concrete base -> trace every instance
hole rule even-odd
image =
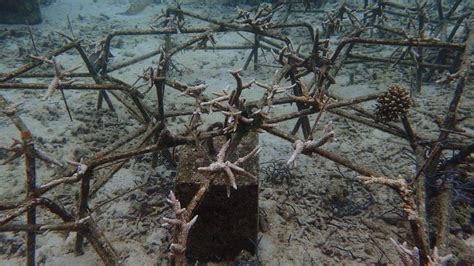
[[[223,174],[215,179],[203,201],[196,211],[199,217],[189,236],[186,253],[189,259],[205,262],[212,261],[232,261],[243,249],[254,253],[258,230],[258,182],[248,177],[236,176],[237,190],[232,189],[230,198],[227,197]],[[175,194],[183,206],[187,206],[199,187],[200,181],[207,177],[197,171],[198,167],[210,165],[208,161],[204,160],[194,147],[188,145],[180,149],[180,160],[176,182]],[[230,156],[229,161],[233,161],[247,154],[259,144],[257,134],[251,134],[244,138],[235,152]],[[254,157],[244,164],[243,168],[258,177],[258,157]],[[218,151],[224,142],[223,138],[215,141]]]
[[[41,23],[42,19],[40,9],[37,0],[0,0],[0,24],[36,24]]]

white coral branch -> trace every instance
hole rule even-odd
[[[73,177],[77,177],[77,176],[85,174],[88,168],[89,167],[85,164],[84,163],[84,158],[82,158],[81,157],[80,162],[70,161],[72,160],[67,160],[67,164],[68,163],[72,165],[77,166],[76,171],[73,176]]]
[[[260,87],[265,89],[264,98],[265,96],[264,100],[265,102],[263,103],[264,105],[266,101],[267,111],[265,112],[269,113],[273,105],[274,98],[277,94],[285,92],[297,85],[295,84],[289,86],[283,87],[279,86],[281,85],[273,84],[263,84],[256,82],[256,85]]]
[[[250,177],[256,179],[256,177],[244,169],[238,166],[260,152],[261,148],[258,146],[254,149],[248,154],[243,157],[237,159],[235,162],[225,161],[230,143],[229,139],[221,148],[217,156],[216,161],[212,163],[206,167],[199,167],[197,171],[212,173],[216,173],[221,172],[225,173],[225,178],[227,197],[230,197],[231,187],[237,189],[234,172],[238,174]]]
[[[229,100],[231,95],[224,91],[222,94],[216,94],[218,97],[214,99],[210,100],[209,101],[200,103],[200,105],[204,107],[205,106],[211,106],[215,104],[220,102]]]
[[[201,95],[208,86],[207,84],[199,84],[201,85],[193,86],[189,86],[179,95],[187,95],[194,96]]]
[[[300,140],[296,140],[294,144],[295,149],[289,160],[287,161],[287,165],[294,167],[296,166],[296,160],[298,156],[302,153],[305,153],[310,152],[319,147],[323,145],[329,141],[334,138],[335,134],[333,130],[332,129],[332,122],[329,122],[326,126],[323,132],[323,135],[320,139],[316,140],[309,140],[304,142]]]
[[[409,248],[407,243],[405,241],[401,244],[392,238],[390,240],[394,246],[404,266],[419,266],[420,256],[419,250],[417,247]],[[451,253],[445,256],[440,256],[438,248],[434,246],[431,256],[427,256],[428,259],[427,266],[442,266],[447,265],[449,261],[453,256]]]
[[[81,66],[77,66],[72,68],[68,70],[63,70],[62,65],[58,62],[57,62],[55,57],[53,56],[51,61],[52,61],[54,68],[55,72],[53,80],[52,80],[48,86],[47,92],[43,98],[43,100],[49,100],[57,89],[58,89],[63,85],[71,84],[75,80],[67,80],[67,77],[73,72],[79,68]]]
[[[252,150],[249,154],[245,155],[245,156],[238,159],[234,162],[235,165],[239,165],[243,163],[254,156],[261,152],[262,148],[259,146],[258,146]]]
[[[390,238],[390,240],[394,246],[402,262],[405,266],[418,266],[419,264],[419,251],[417,247],[413,247],[412,249],[409,249],[407,243],[405,242],[401,244],[394,240],[394,239]]]
[[[355,177],[361,181],[365,184],[371,184],[376,183],[385,185],[395,190],[400,196],[404,204],[403,207],[408,220],[415,220],[419,218],[417,211],[417,206],[414,200],[412,190],[404,178],[400,177],[396,179],[391,179],[386,177],[360,176]]]
[[[237,131],[238,126],[242,123],[246,124],[250,124],[255,120],[252,118],[248,118],[241,114],[243,112],[231,106],[228,106],[229,111],[221,111],[227,118],[228,126],[223,129],[224,133],[235,132]]]
[[[46,95],[43,98],[43,100],[49,100],[57,89],[59,88],[61,82],[59,77],[57,76],[55,76],[48,86]]]
[[[443,266],[448,265],[449,260],[451,260],[453,256],[452,254],[449,254],[445,256],[441,256],[440,257],[438,248],[436,246],[433,248],[432,255],[430,256],[428,256],[428,265],[431,266]]]
[[[172,204],[175,215],[176,218],[162,218],[165,222],[164,226],[169,225],[174,225],[177,231],[177,236],[175,239],[175,243],[172,243],[170,247],[171,255],[176,257],[178,261],[179,260],[183,261],[186,259],[184,254],[186,250],[188,236],[191,228],[195,223],[197,221],[198,215],[194,216],[190,221],[185,220],[187,219],[185,215],[186,209],[181,207],[181,203],[180,202],[172,191],[170,191],[170,197],[166,200]]]

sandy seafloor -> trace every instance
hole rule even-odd
[[[260,242],[258,246],[258,256],[263,265],[295,265],[328,264],[365,265],[380,262],[399,263],[388,237],[410,236],[407,224],[400,219],[401,211],[399,198],[390,190],[377,186],[367,189],[352,180],[355,174],[315,154],[313,157],[301,156],[289,184],[260,174]],[[123,259],[125,265],[167,265],[170,230],[161,227],[162,217],[170,215],[171,211],[165,199],[173,184],[174,170],[161,166],[151,170],[149,155],[129,161],[92,200],[92,207],[139,184],[146,184],[150,190],[138,190],[94,210],[93,217]],[[105,145],[140,126],[115,100],[116,114],[107,110],[95,111],[96,91],[65,91],[74,119],[70,122],[58,91],[50,101],[41,101],[44,91],[0,91],[11,102],[25,101],[18,112],[36,138],[37,146],[58,158],[75,160],[101,150]],[[148,29],[151,21],[166,5],[154,3],[138,15],[126,16],[117,14],[126,10],[129,5],[119,2],[59,0],[49,6],[42,7],[43,23],[32,27],[38,48],[42,54],[62,45],[65,41],[53,31],[68,33],[66,15],[71,19],[75,34],[86,42],[96,42],[105,38],[109,31],[121,29]],[[320,128],[330,120],[334,123],[337,140],[323,147],[359,164],[388,176],[413,176],[414,164],[409,155],[410,147],[406,141],[325,112],[320,123]],[[184,51],[173,58],[181,73],[171,70],[171,77],[189,83],[204,79],[209,86],[205,95],[236,85],[228,70],[241,68],[250,51],[227,51]],[[348,98],[385,90],[389,84],[397,83],[409,86],[411,77],[409,69],[379,64],[353,64],[344,67],[336,78],[337,83],[330,88],[333,93]],[[49,233],[38,236],[37,260],[46,265],[102,265],[101,261],[90,245],[85,245],[85,255],[75,256],[73,252],[74,234]],[[428,134],[437,134],[436,117],[445,113],[453,92],[453,86],[435,85],[431,83],[424,86],[409,114],[416,130]],[[0,41],[0,72],[7,72],[28,62],[26,55],[33,52],[26,27],[1,25],[0,32],[6,34]],[[113,64],[153,50],[164,43],[159,37],[151,36],[128,37],[116,38],[112,43]],[[15,201],[25,195],[23,159],[17,159],[12,163],[0,166],[0,200]],[[258,139],[263,150],[260,154],[260,168],[267,168],[271,162],[285,162],[293,151],[291,144],[264,132]],[[0,238],[0,265],[24,264],[24,233],[1,233]],[[130,83],[158,59],[155,57],[114,72],[110,75]],[[167,88],[166,93],[166,111],[192,110],[194,100]],[[63,185],[46,196],[59,201],[71,211],[78,185]],[[230,16],[234,14],[231,7],[183,5],[183,9],[213,16]],[[242,73],[244,82],[254,79],[261,83],[271,82],[275,69],[267,67],[254,71],[252,65]],[[0,116],[0,143],[9,144],[12,137],[19,138],[19,133],[5,116]],[[245,44],[245,40],[234,33],[216,33],[217,44]],[[285,31],[295,43],[307,50],[310,44],[303,29]],[[466,115],[473,112],[473,87],[469,84],[459,113]],[[38,166],[38,183],[46,183],[57,169],[40,162]],[[70,52],[57,58],[67,69],[81,62],[77,52]],[[291,18],[311,22],[319,28],[318,16],[313,13],[294,13]],[[187,117],[166,120],[169,128],[175,131],[187,123]],[[474,249],[474,240],[467,235],[457,235],[451,242],[454,248],[461,240]],[[263,90],[255,86],[250,90],[244,91],[244,97],[251,100],[258,99]],[[272,115],[296,111],[296,105],[282,105],[273,109]],[[473,117],[465,121],[462,127],[472,134],[474,129]],[[58,221],[41,211],[39,221],[44,223]],[[156,98],[153,88],[144,101],[152,106]],[[295,121],[278,124],[279,129],[290,131]],[[193,35],[173,36],[173,42],[180,43]],[[458,217],[452,227],[460,227],[467,217]],[[267,52],[261,59],[272,65],[272,55]],[[23,79],[24,82],[47,82],[51,79]],[[214,121],[223,117],[215,114],[204,121]],[[372,204],[353,210],[350,206],[363,205],[369,200]],[[52,66],[42,67],[43,72],[53,72]],[[257,259],[243,254],[242,261]],[[389,55],[390,51],[381,50],[375,54]],[[365,107],[374,108],[374,102],[368,102]],[[340,39],[332,36],[331,41],[336,44]],[[19,55],[19,47],[27,50]],[[83,65],[77,72],[86,72]],[[382,256],[381,248],[390,260]],[[355,80],[348,79],[352,72]]]

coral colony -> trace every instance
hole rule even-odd
[[[171,262],[176,265],[187,265],[188,240],[200,218],[199,207],[216,178],[223,178],[228,199],[232,197],[231,188],[237,191],[240,177],[258,178],[247,170],[247,164],[263,150],[258,145],[249,153],[235,160],[228,158],[239,148],[243,138],[252,132],[271,134],[293,146],[293,152],[287,156],[287,167],[297,167],[302,155],[323,157],[359,174],[356,179],[366,185],[384,185],[395,191],[401,199],[404,218],[410,224],[411,236],[410,244],[389,238],[403,265],[445,265],[456,256],[448,245],[451,198],[449,182],[433,189],[426,184],[435,184],[445,171],[467,171],[464,167],[474,149],[468,134],[456,134],[463,119],[457,115],[473,59],[474,18],[456,12],[461,1],[449,1],[441,6],[419,1],[405,7],[392,1],[363,1],[362,6],[344,0],[333,10],[327,10],[322,33],[309,23],[292,20],[293,10],[299,5],[277,0],[274,4],[264,3],[249,9],[239,9],[232,19],[221,19],[206,17],[177,6],[169,6],[152,24],[152,29],[113,31],[91,51],[85,49],[83,40],[64,33],[67,44],[41,56],[31,56],[28,64],[0,75],[0,110],[20,131],[21,139],[14,139],[12,144],[1,144],[0,149],[8,155],[5,164],[24,156],[27,193],[20,201],[6,204],[0,201],[0,231],[26,231],[26,260],[28,265],[35,265],[36,235],[51,231],[77,232],[75,254],[82,254],[85,239],[107,266],[120,264],[123,259],[97,225],[91,212],[90,197],[103,187],[129,159],[151,153],[154,166],[160,153],[173,157],[176,146],[195,145],[197,157],[203,153],[207,163],[195,170],[208,178],[199,182],[199,189],[185,208],[171,190],[168,199],[175,217],[163,218],[164,225],[171,225],[175,232],[170,248]],[[144,127],[121,138],[112,140],[104,151],[68,161],[69,166],[36,147],[34,133],[22,120],[20,103],[9,103],[3,90],[45,90],[44,101],[58,96],[60,90],[67,108],[67,98],[64,93],[76,90],[98,90],[97,108],[106,102],[111,110],[116,110],[109,98],[114,98]],[[417,164],[412,176],[394,178],[382,175],[369,167],[360,165],[322,147],[334,140],[339,126],[336,122],[320,123],[322,116],[328,113],[345,118],[397,137],[409,143]],[[189,48],[196,49],[251,49],[243,70],[230,70],[236,84],[211,95],[206,93],[209,83],[188,84],[169,78],[174,55]],[[414,68],[412,88],[394,84],[388,86],[383,92],[343,99],[328,89],[338,81],[337,73],[350,61],[373,61]],[[454,84],[448,109],[441,119],[439,134],[417,132],[410,121],[411,111],[417,92],[422,91],[422,79],[429,79],[436,71],[448,69],[452,71],[442,82]],[[175,34],[186,35],[187,41],[164,47],[116,65],[110,64],[110,41],[117,36],[154,35],[172,39]],[[158,55],[159,61],[143,67],[144,71],[132,86],[107,74]],[[194,97],[195,106],[175,113],[165,111],[165,87],[179,91],[182,97]],[[46,194],[64,184],[80,187],[76,208],[67,208]],[[214,36],[215,32],[244,32],[254,34],[249,45],[220,47]],[[258,64],[265,51],[276,69],[273,81],[268,84],[260,81],[257,73],[245,72],[253,58],[255,69],[265,66]],[[73,48],[79,52],[87,73],[75,73],[80,67],[64,70],[58,56]],[[52,79],[46,83],[26,83],[16,78],[46,63],[52,66],[45,75]],[[394,46],[398,49],[389,58],[353,53],[352,49],[361,44],[369,48]],[[35,158],[60,168],[50,183],[40,183],[35,170],[38,166]],[[281,31],[292,28],[303,30],[312,47],[305,50]],[[37,223],[38,207],[42,207],[63,221],[49,224]],[[173,116],[189,117],[182,129],[174,132],[167,126],[167,119]],[[218,137],[226,140],[218,149],[203,149],[204,143]],[[454,25],[447,36],[430,29],[449,22]],[[144,101],[145,95],[154,88],[158,97],[153,107]],[[280,127],[281,122],[297,119],[293,132],[285,132]],[[276,114],[277,105],[294,104],[295,111]],[[105,179],[94,179],[94,173],[103,168],[111,170]],[[407,25],[399,29],[388,21],[406,17]],[[145,140],[126,150],[120,148],[140,136]],[[219,123],[204,124],[203,116],[218,116]],[[251,90],[258,90],[259,100],[249,100],[246,95]],[[191,20],[210,22],[208,27],[195,27]],[[369,110],[358,104],[374,101],[375,110]],[[303,7],[310,13],[314,1],[302,1]],[[429,19],[427,14],[436,9],[442,17]],[[273,19],[282,12],[287,12],[287,21]],[[128,12],[134,14],[143,10],[142,6],[136,6]],[[469,28],[468,33],[457,32],[461,24]],[[436,214],[427,210],[430,205],[439,206]],[[91,77],[95,83],[86,83],[79,77]],[[27,223],[19,223],[19,217],[25,214]],[[334,44],[328,37],[339,35]],[[310,121],[310,114],[317,114],[316,120]],[[441,54],[453,53],[448,59]],[[246,75],[254,78],[245,83]],[[445,151],[453,151],[451,158]]]

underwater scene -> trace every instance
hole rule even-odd
[[[474,1],[468,0],[99,0],[0,0],[0,265],[416,265],[474,265]]]

